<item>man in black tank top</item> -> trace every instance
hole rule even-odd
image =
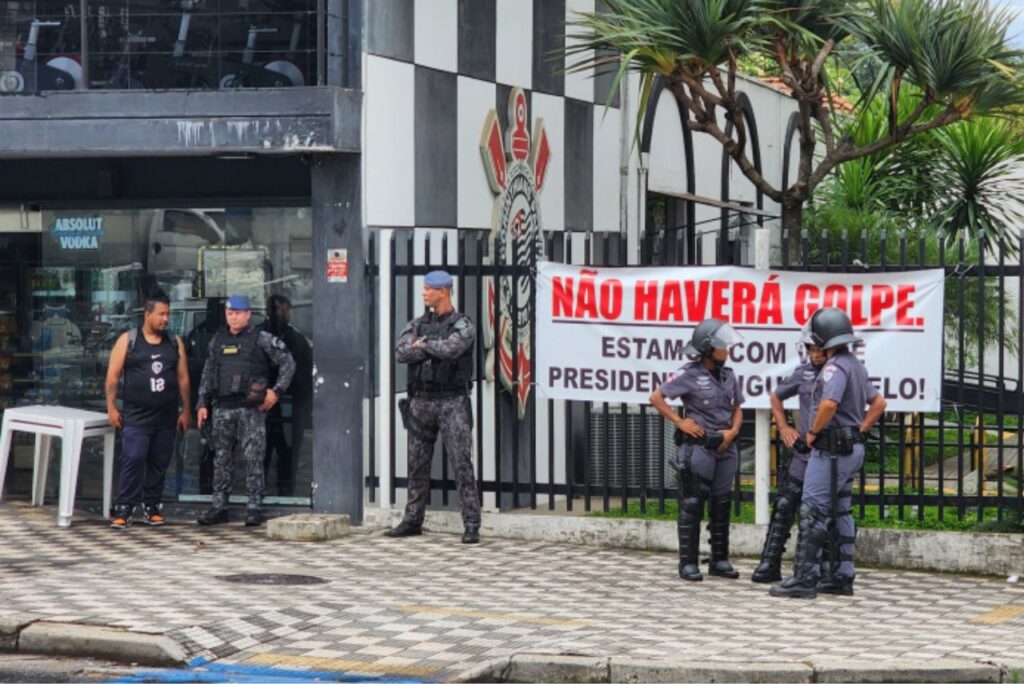
[[[170,307],[167,295],[158,289],[146,299],[143,326],[120,335],[111,352],[106,379],[107,408],[110,425],[122,429],[122,462],[119,480],[119,492],[111,523],[111,528],[124,529],[129,525],[135,505],[142,499],[145,522],[150,525],[164,525],[161,502],[166,472],[173,454],[176,429],[188,430],[190,414],[190,387],[185,349],[181,339],[167,331]],[[122,409],[118,409],[116,404],[119,384],[121,388]]]

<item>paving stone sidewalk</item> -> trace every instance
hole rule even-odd
[[[949,658],[999,662],[1024,660],[1024,586],[997,579],[861,569],[854,598],[822,597],[814,601],[773,599],[763,586],[749,583],[752,561],[739,559],[740,581],[707,578],[702,584],[679,581],[673,555],[486,538],[479,546],[464,546],[451,534],[392,541],[375,532],[327,543],[286,543],[267,539],[263,528],[254,530],[235,525],[204,528],[182,523],[153,529],[138,525],[120,533],[107,528],[104,521],[77,517],[71,529],[56,528],[51,510],[0,503],[0,616],[31,612],[51,621],[114,626],[137,632],[165,634],[180,643],[194,662],[212,661],[259,666],[437,680],[449,679],[490,659],[518,653],[552,653],[723,661],[792,661],[813,656],[876,661]],[[322,577],[324,584],[277,586],[229,583],[217,577],[239,573],[288,573]]]

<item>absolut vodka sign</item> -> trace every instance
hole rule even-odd
[[[98,250],[100,246],[100,240],[105,233],[103,216],[83,217],[68,216],[56,218],[51,228],[51,233],[58,241],[62,250]]]

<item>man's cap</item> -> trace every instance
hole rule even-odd
[[[443,270],[437,270],[427,273],[424,279],[424,282],[426,286],[434,289],[451,288],[453,284],[452,276],[447,272]]]
[[[250,302],[248,297],[244,295],[232,295],[227,298],[226,305],[226,309],[231,310],[251,310]]]

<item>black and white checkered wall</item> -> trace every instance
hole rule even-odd
[[[553,156],[539,203],[544,230],[618,230],[619,221],[620,116],[617,97],[606,110],[612,75],[565,74],[565,57],[554,57],[565,45],[566,24],[579,12],[600,11],[599,0],[373,0],[367,4],[366,24],[364,153],[366,222],[369,227],[399,227],[491,229],[494,196],[488,185],[479,149],[485,119],[491,108],[497,111],[503,130],[507,127],[507,101],[512,87],[525,89],[531,122],[542,117]]]

